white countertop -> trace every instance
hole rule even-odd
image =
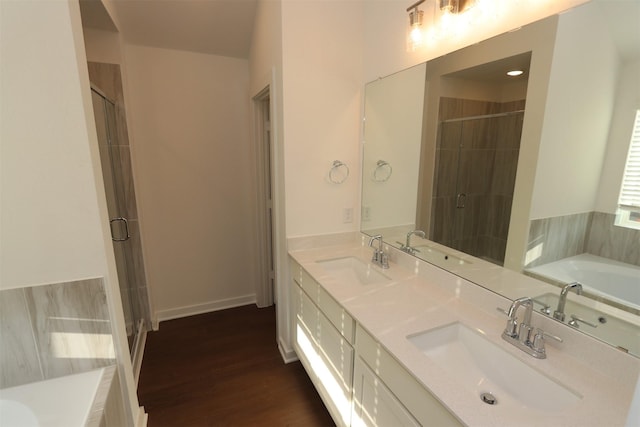
[[[409,371],[465,424],[472,426],[520,426],[524,425],[565,426],[624,426],[640,370],[640,360],[616,350],[588,336],[534,312],[532,324],[564,339],[563,343],[547,342],[547,358],[540,360],[532,357],[502,339],[506,319],[495,307],[508,308],[510,301],[470,282],[394,249],[390,249],[392,263],[383,273],[391,279],[391,283],[364,286],[357,283],[339,282],[327,273],[316,261],[346,256],[354,256],[366,262],[370,261],[371,249],[354,242],[339,245],[293,250],[289,254]],[[557,412],[543,412],[523,406],[517,407],[505,405],[490,406],[482,403],[477,394],[456,381],[405,338],[410,335],[449,324],[456,321],[483,332],[486,338],[523,362],[581,396],[579,401]],[[514,276],[512,286],[527,290],[526,283],[532,279],[522,275]]]

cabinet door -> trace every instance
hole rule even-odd
[[[374,374],[381,379],[391,392],[401,401],[403,405],[421,425],[441,427],[445,426],[458,427],[462,425],[452,413],[444,406],[421,384],[367,332],[360,325],[356,326],[356,358],[367,364],[368,368],[373,370]]]
[[[396,427],[405,426],[421,426],[400,402],[373,372],[357,357],[355,363],[354,388],[352,410],[352,427],[374,426],[385,427],[392,426]]]
[[[299,358],[337,425],[343,427],[350,426],[353,364],[354,352],[353,348],[299,286],[294,285],[294,302],[296,309],[295,341],[294,346]]]

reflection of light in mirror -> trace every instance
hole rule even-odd
[[[529,265],[530,264],[542,256],[544,243],[540,243],[527,251],[525,257],[525,266]]]
[[[66,359],[115,359],[115,354],[112,335],[110,334],[86,333],[76,332],[51,332],[50,337],[51,348],[54,357]]]
[[[308,361],[311,368],[326,390],[328,395],[332,400],[346,425],[350,424],[351,405],[348,398],[332,374],[329,368],[314,346],[303,328],[298,323],[296,336],[297,342]]]

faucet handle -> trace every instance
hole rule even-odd
[[[380,259],[379,259],[381,267],[384,269],[388,269],[389,267],[388,256],[386,253],[382,252],[380,252]]]
[[[545,347],[544,343],[546,338],[550,338],[555,340],[561,343],[563,342],[562,338],[548,333],[537,327],[536,333],[532,342],[532,348],[536,351],[545,354]]]
[[[599,326],[598,325],[588,321],[584,319],[573,314],[570,316],[572,320],[568,322],[569,325],[577,328],[579,327],[579,323],[577,322],[583,323],[593,328],[597,328]]]

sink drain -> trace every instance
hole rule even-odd
[[[480,397],[483,402],[490,405],[495,405],[499,402],[497,402],[497,399],[492,393],[486,392],[485,393],[481,393]]]

